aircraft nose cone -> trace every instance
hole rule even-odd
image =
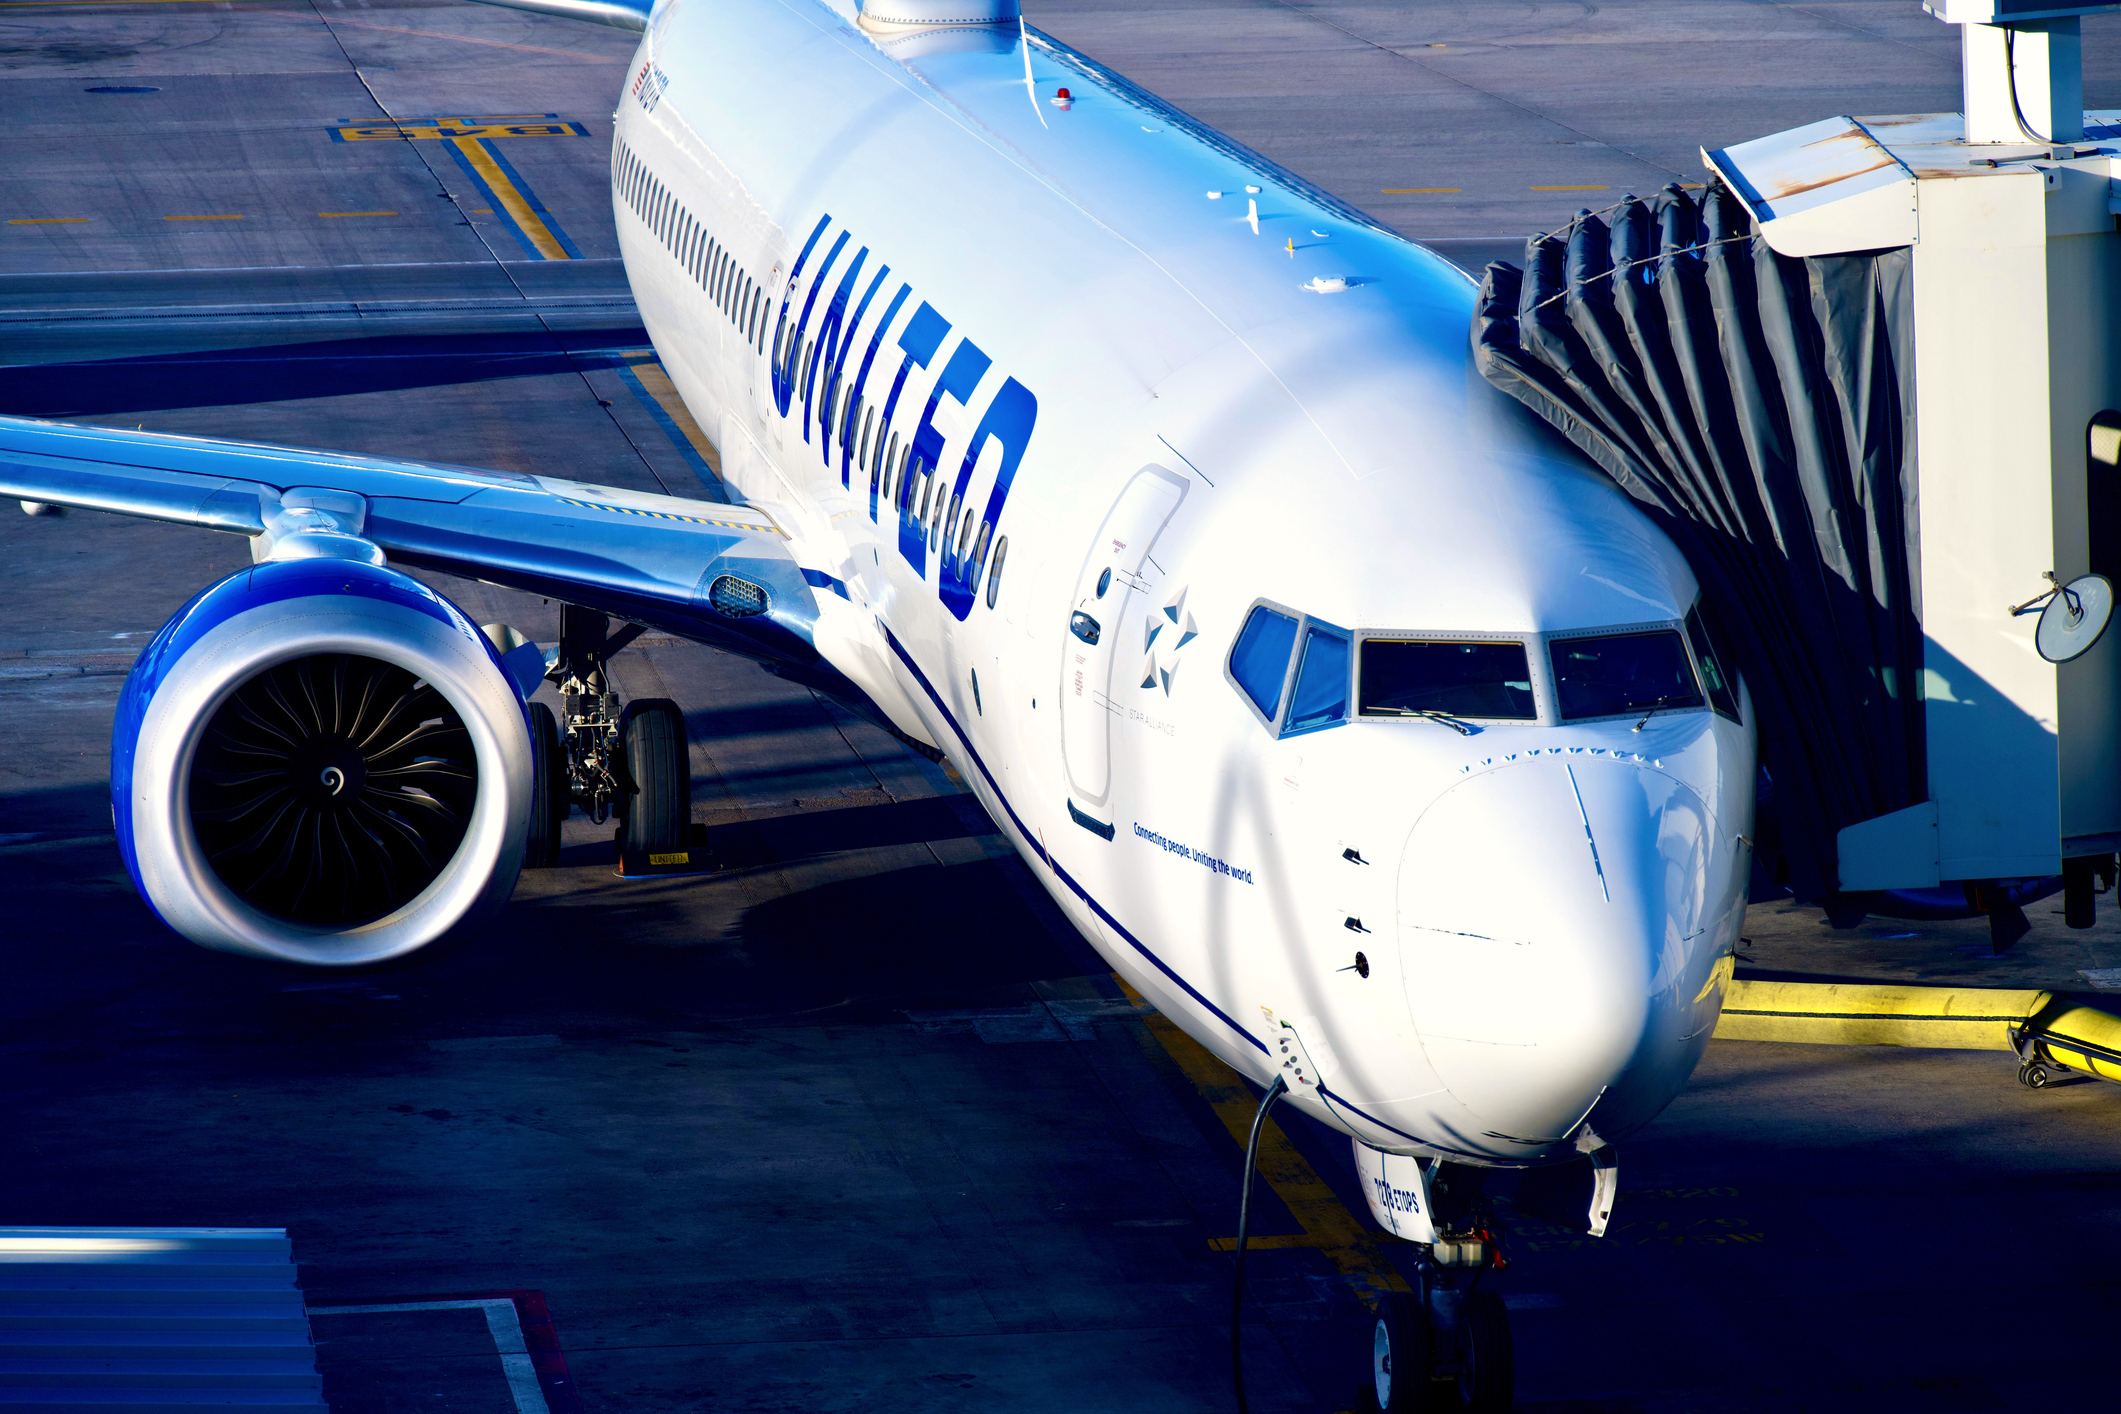
[[[1461,1139],[1490,1154],[1530,1153],[1565,1137],[1609,1088],[1619,1087],[1684,971],[1689,938],[1701,945],[1712,820],[1702,799],[1672,777],[1631,761],[1585,753],[1534,759],[1475,774],[1443,794],[1418,820],[1403,861],[1400,884],[1401,942],[1410,1006],[1424,1049],[1442,1081],[1484,1128]]]

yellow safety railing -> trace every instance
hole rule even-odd
[[[2036,1088],[2047,1083],[2049,1069],[2061,1068],[2121,1081],[2121,1015],[2049,991],[1736,980],[1730,984],[1715,1036],[1722,1039],[2008,1051],[2021,1057],[2021,1079]]]

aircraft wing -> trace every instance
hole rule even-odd
[[[655,0],[482,0],[486,3],[558,17],[601,24],[623,30],[638,32],[645,29]]]
[[[832,586],[831,577],[799,567],[789,535],[769,511],[506,472],[0,416],[0,498],[117,513],[257,537],[262,553],[277,553],[277,541],[316,528],[312,508],[330,513],[326,528],[349,532],[401,567],[429,569],[544,595],[743,654],[793,678],[837,692],[847,686],[814,648],[815,585]]]

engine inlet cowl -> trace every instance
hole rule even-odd
[[[347,966],[399,956],[481,918],[510,894],[521,864],[531,787],[530,743],[523,704],[486,637],[444,598],[396,571],[357,562],[304,559],[261,564],[210,587],[178,613],[141,655],[124,688],[113,736],[112,793],[121,849],[142,896],[173,929],[203,946],[304,963]]]

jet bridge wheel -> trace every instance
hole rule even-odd
[[[1380,1299],[1373,1340],[1373,1375],[1376,1406],[1384,1414],[1419,1414],[1430,1402],[1433,1365],[1430,1324],[1420,1302],[1409,1292],[1387,1292]]]
[[[571,786],[556,719],[550,708],[541,703],[531,703],[528,709],[533,761],[533,784],[524,858],[525,868],[550,868],[557,864],[561,841],[561,828],[570,808]]]
[[[673,862],[666,857],[689,853],[691,816],[689,751],[684,717],[677,704],[667,699],[638,699],[627,704],[620,722],[620,746],[629,789],[623,802],[624,821],[619,844],[629,868],[641,863]]]
[[[1506,1306],[1498,1293],[1477,1289],[1463,1300],[1460,1317],[1460,1372],[1457,1378],[1458,1393],[1466,1409],[1492,1411],[1509,1410],[1514,1402],[1514,1349]]]

